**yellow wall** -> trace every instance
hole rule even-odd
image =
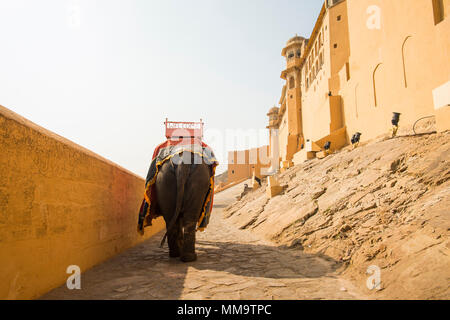
[[[144,180],[120,167],[69,141],[36,125],[5,108],[0,105],[0,299],[33,299],[62,284],[67,280],[66,268],[70,265],[78,265],[83,271],[150,237],[165,226],[160,218],[145,233],[144,238],[137,234],[137,216],[143,194]]]
[[[387,132],[391,126],[390,122],[393,111],[402,113],[400,127],[409,127],[418,119],[424,116],[446,114],[442,110],[438,113],[435,109],[432,91],[450,81],[450,21],[448,17],[435,26],[432,0],[380,0],[375,3],[380,7],[381,19],[381,29],[370,29],[365,26],[370,15],[365,11],[374,1],[366,0],[347,0],[350,36],[350,79],[346,85],[340,87],[345,106],[345,121],[350,134],[359,131],[363,133],[362,140],[370,139]],[[376,91],[377,105],[376,107],[373,83],[374,76]]]
[[[279,153],[280,157],[282,160],[286,160],[287,156],[288,139],[289,135],[288,118],[288,114],[285,112],[281,119],[280,125],[279,128]]]
[[[328,1],[336,5],[323,7],[306,47],[302,48],[302,58],[293,60],[291,64],[301,64],[301,110],[299,127],[302,131],[304,139],[312,141],[321,146],[327,141],[334,141],[333,149],[348,143],[350,136],[356,132],[362,132],[362,142],[390,132],[391,126],[392,112],[401,112],[400,133],[412,133],[412,126],[418,119],[428,116],[435,116],[437,131],[450,130],[450,0],[354,0]],[[280,100],[279,147],[282,160],[289,159],[289,147],[294,144],[289,137],[289,124],[297,122],[299,116],[288,112],[284,112],[284,91]],[[305,158],[306,152],[299,152],[295,162]],[[285,70],[282,74],[285,78],[289,78],[289,70]],[[443,11],[436,15],[436,3]],[[380,26],[375,25],[379,14]],[[323,56],[323,64],[321,65],[320,52]],[[287,106],[289,110],[289,101],[286,96]]]
[[[344,121],[342,117],[341,102],[341,97],[337,95],[342,81],[339,72],[348,60],[349,51],[348,30],[346,2],[344,1],[336,5],[325,12],[322,19],[316,23],[315,32],[314,36],[309,41],[312,46],[305,56],[306,61],[302,67],[302,77],[304,80],[302,84],[302,108],[303,130],[304,136],[306,140],[317,141],[329,135],[334,131],[343,127]],[[316,77],[312,77],[313,71],[308,62],[311,58],[313,67],[319,66]],[[323,54],[323,64],[320,63],[320,54]],[[309,77],[309,87],[307,84],[306,78]],[[328,92],[331,92],[333,96],[329,97]],[[318,49],[316,53],[316,44]]]
[[[270,157],[269,146],[262,146],[262,147],[250,149],[251,150],[231,151],[228,154],[228,176],[227,185],[245,179],[251,178],[254,171],[257,177],[261,177],[265,175],[264,168],[268,168],[271,166]]]
[[[244,150],[240,151],[233,151],[229,152],[228,163],[228,178],[227,183],[230,183],[250,177],[249,156],[249,150]]]
[[[336,76],[348,60],[350,53],[349,34],[349,30],[347,10],[347,1],[343,1],[329,9],[326,21],[330,27],[328,31],[330,40],[328,44],[330,51],[330,64],[332,77]],[[341,82],[336,79],[337,83],[333,84],[334,88],[339,88]],[[332,90],[333,96],[338,94]]]

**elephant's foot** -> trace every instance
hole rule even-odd
[[[182,260],[180,261],[187,262],[192,262],[197,260],[197,254],[195,253],[186,253],[182,255],[180,259]]]
[[[169,250],[169,257],[172,258],[177,258],[181,256],[180,252],[178,251],[180,250]]]

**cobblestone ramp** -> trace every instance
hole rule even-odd
[[[158,248],[162,233],[100,265],[93,268],[81,275],[81,290],[68,290],[65,285],[48,293],[41,299],[223,299],[227,300],[248,299],[264,300],[281,299],[360,299],[365,298],[357,293],[352,285],[339,277],[335,271],[339,264],[329,258],[316,255],[305,254],[298,250],[281,248],[245,230],[241,230],[222,219],[222,210],[233,201],[242,188],[242,184],[215,195],[215,205],[210,224],[204,233],[198,233],[197,249],[198,261],[186,264],[177,259],[169,259],[168,248]]]

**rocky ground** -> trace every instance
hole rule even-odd
[[[263,239],[259,236],[246,230],[241,230],[222,218],[222,214],[225,207],[234,202],[244,184],[240,184],[216,195],[214,208],[210,224],[204,233],[198,233],[197,251],[198,261],[191,263],[183,263],[178,259],[169,259],[168,248],[159,249],[162,233],[135,247],[83,273],[81,277],[81,290],[68,290],[65,285],[46,294],[42,299],[220,299],[231,300],[242,299],[246,300],[299,299],[366,299],[349,281],[339,277],[336,270],[341,265],[329,257],[303,252],[297,248],[280,248],[272,242]]]
[[[294,167],[278,175],[279,182],[287,187],[282,194],[271,199],[266,196],[265,187],[252,191],[226,209],[224,215],[227,220],[242,230],[246,230],[288,248],[297,249],[304,254],[319,255],[337,262],[338,272],[357,286],[360,291],[372,298],[405,299],[450,299],[450,245],[449,241],[450,221],[450,132],[438,134],[430,134],[398,137],[393,139],[381,138],[370,142],[355,149],[348,147],[322,160],[316,159]],[[380,269],[381,290],[368,290],[366,283],[369,276],[367,271],[370,266]]]

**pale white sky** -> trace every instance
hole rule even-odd
[[[266,113],[278,101],[283,83],[279,76],[284,66],[281,51],[287,40],[296,34],[309,37],[323,2],[322,0],[159,0],[0,0],[0,104],[44,127],[59,134],[144,177],[147,172],[154,147],[165,139],[163,123],[166,117],[176,121],[198,121],[201,117],[211,134],[207,140],[221,162],[218,172],[226,170],[226,151],[259,146],[269,143],[265,130],[268,121]],[[242,139],[229,139],[235,134]]]

